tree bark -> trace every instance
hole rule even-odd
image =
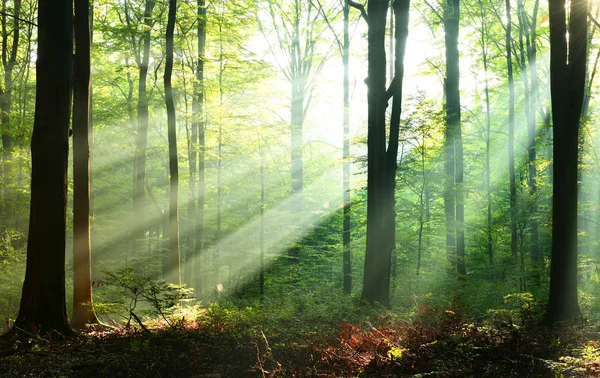
[[[133,200],[134,218],[134,222],[138,231],[132,236],[137,239],[143,239],[146,220],[145,213],[146,202],[145,197],[146,165],[146,152],[148,140],[148,108],[147,85],[147,78],[150,50],[150,30],[153,23],[151,17],[155,3],[151,0],[146,0],[144,14],[144,29],[142,37],[143,50],[136,58],[139,71],[138,86],[138,102],[137,106],[138,126],[136,141],[136,145],[133,168],[134,182]]]
[[[459,78],[459,55],[458,46],[460,11],[459,0],[447,0],[444,10],[444,21],[446,56],[445,101],[446,121],[446,138],[445,147],[446,159],[445,164],[446,178],[444,192],[446,224],[446,235],[447,253],[451,262],[460,274],[466,274],[465,261],[464,216],[463,171],[463,160]]]
[[[195,74],[196,78],[194,85],[193,108],[193,119],[195,124],[192,129],[197,129],[198,137],[198,196],[196,217],[195,238],[196,236],[193,262],[194,269],[194,287],[198,298],[202,295],[202,278],[200,258],[203,248],[204,220],[205,172],[205,128],[203,107],[204,99],[204,67],[206,36],[206,9],[205,0],[197,0],[197,15],[198,19],[197,36],[197,44],[198,54]]]
[[[394,196],[398,149],[399,127],[402,105],[402,90],[406,41],[408,36],[409,0],[395,0],[393,6],[396,21],[395,32],[395,43],[396,55],[394,72],[395,76],[389,90],[393,97],[389,141],[386,140],[386,122],[385,115],[388,98],[386,87],[385,27],[388,2],[384,0],[376,1],[372,0],[368,4],[369,29],[368,34],[368,140],[367,225],[367,243],[364,272],[363,297],[371,303],[378,302],[389,307],[391,257],[395,247],[395,200]]]
[[[174,47],[174,31],[176,18],[177,4],[177,0],[169,0],[169,5],[168,18],[166,32],[166,56],[164,76],[164,83],[165,99],[167,111],[168,135],[169,163],[169,246],[170,252],[168,262],[168,271],[171,283],[178,285],[181,284],[179,234],[178,205],[179,182],[177,147],[176,126],[176,118],[172,84],[172,79]]]
[[[554,179],[552,205],[552,246],[549,301],[546,316],[547,324],[553,324],[561,321],[580,320],[581,316],[577,298],[577,181],[578,139],[582,107],[584,98],[587,51],[587,0],[574,0],[570,2],[570,11],[568,24],[568,41],[565,0],[549,0],[550,30],[550,72],[552,103],[553,135],[554,143],[553,147]]]
[[[82,329],[88,324],[99,324],[92,305],[91,248],[90,239],[90,137],[89,133],[90,125],[90,93],[91,57],[89,0],[75,0],[74,30],[75,34],[75,62],[73,120],[73,183],[74,187],[73,206],[73,310],[71,325],[77,329]]]
[[[517,255],[517,218],[516,185],[516,180],[514,160],[514,143],[515,121],[515,102],[514,85],[512,61],[512,37],[511,32],[512,28],[511,15],[510,0],[505,0],[506,18],[506,33],[505,44],[507,64],[507,71],[509,91],[509,95],[508,104],[509,108],[508,135],[508,153],[509,175],[510,216],[511,244],[511,253],[514,259]]]
[[[14,0],[12,23],[12,41],[10,45],[10,51],[8,41],[9,33],[7,29],[7,15],[3,12],[2,17],[2,62],[4,70],[4,88],[0,87],[1,137],[3,148],[3,171],[4,191],[3,202],[0,206],[0,215],[13,215],[15,211],[10,208],[13,198],[13,192],[10,188],[12,166],[11,162],[12,158],[13,137],[11,132],[10,115],[12,108],[13,72],[17,62],[17,55],[20,36],[20,22],[21,0]],[[3,1],[3,9],[6,9],[6,0]]]
[[[350,39],[349,38],[349,5],[348,0],[345,0],[343,10],[344,24],[342,54],[342,58],[344,70],[343,79],[343,201],[344,205],[343,210],[343,293],[350,294],[352,290],[352,273],[350,244],[351,238],[351,223],[350,212],[351,208],[350,199],[350,144],[349,121],[349,58]]]
[[[71,94],[73,39],[73,0],[57,0],[52,2],[43,1],[39,3],[38,14],[38,40],[36,98],[36,107],[31,145],[32,161],[31,200],[26,270],[19,312],[13,328],[15,332],[48,332],[62,334],[72,333],[67,320],[65,292],[65,248],[67,185],[68,142]]]

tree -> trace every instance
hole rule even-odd
[[[173,40],[177,7],[177,0],[169,0],[169,6],[166,36],[166,58],[164,76],[164,85],[168,122],[169,176],[170,174],[169,197],[169,239],[170,253],[168,261],[168,269],[170,280],[173,284],[181,284],[180,269],[179,234],[178,207],[179,178],[178,167],[177,145],[176,130],[176,118],[174,101],[173,96],[172,81],[174,40]]]
[[[74,328],[78,329],[83,328],[87,324],[95,324],[99,323],[92,306],[91,248],[90,241],[90,137],[89,133],[90,125],[90,33],[89,0],[75,0],[74,30],[75,34],[75,57],[73,121],[73,178],[74,186],[73,209],[73,268],[74,272],[73,287],[73,313],[71,323]]]
[[[195,276],[194,287],[199,295],[202,291],[202,276],[200,272],[199,256],[203,248],[204,223],[205,169],[205,127],[203,109],[205,93],[204,82],[204,69],[206,34],[206,9],[205,0],[197,0],[197,63],[195,69],[194,91],[192,107],[193,112],[192,139],[195,140],[193,132],[197,132],[198,158],[198,199],[196,216],[195,221],[196,225],[195,230],[195,244],[193,262],[193,269]],[[195,163],[195,150],[193,156]]]
[[[391,257],[395,247],[395,189],[400,119],[402,107],[402,89],[404,70],[404,55],[408,34],[409,0],[394,0],[393,9],[396,21],[395,30],[395,55],[394,76],[388,89],[386,89],[385,27],[388,4],[387,0],[371,0],[368,4],[368,76],[367,80],[368,94],[368,122],[367,223],[367,240],[364,272],[363,297],[371,303],[379,302],[389,307]],[[386,140],[386,109],[389,98],[393,98],[389,136],[389,140]]]
[[[461,112],[459,82],[460,73],[459,68],[459,55],[458,46],[460,11],[460,0],[447,0],[444,7],[443,22],[445,33],[446,72],[444,87],[446,100],[444,104],[446,115],[445,169],[446,173],[444,196],[446,223],[447,231],[446,235],[447,253],[452,264],[456,266],[457,270],[460,274],[466,274],[465,263],[464,214],[463,171],[463,151],[461,121]]]
[[[268,2],[271,19],[277,35],[279,49],[285,57],[286,61],[280,68],[291,85],[290,107],[291,113],[290,125],[291,131],[291,165],[292,193],[300,195],[304,184],[303,163],[303,128],[305,116],[310,103],[313,83],[311,79],[321,68],[324,60],[319,64],[315,65],[316,49],[319,31],[317,27],[318,23],[319,12],[313,13],[311,2],[306,0],[294,0],[290,2],[281,2],[274,0],[269,0]]]
[[[36,107],[33,133],[31,143],[32,164],[31,199],[26,271],[19,312],[14,325],[15,332],[34,331],[67,334],[71,332],[67,319],[65,293],[65,270],[67,178],[68,142],[71,93],[73,38],[73,0],[57,0],[52,2],[43,1],[39,3],[38,20],[38,47],[37,60]]]
[[[155,6],[155,2],[151,0],[145,0],[145,6],[143,14],[143,19],[142,34],[139,41],[135,35],[131,34],[130,38],[132,47],[134,51],[134,57],[139,70],[137,115],[138,127],[136,138],[136,145],[133,166],[133,173],[134,177],[133,188],[133,197],[134,221],[136,225],[144,224],[145,220],[145,203],[146,161],[146,150],[148,142],[148,114],[147,77],[149,65],[151,33],[153,23],[152,16],[152,12]],[[125,0],[124,5],[125,18],[128,26],[132,27],[132,22],[128,7],[129,0]],[[138,226],[142,230],[145,228]]]
[[[20,37],[20,24],[21,0],[15,0],[13,5],[12,24],[12,41],[9,47],[9,33],[7,29],[8,17],[7,13],[3,12],[1,17],[2,25],[2,50],[1,54],[4,71],[4,88],[0,87],[0,98],[1,126],[0,131],[3,148],[4,171],[3,176],[5,192],[4,203],[0,205],[0,214],[7,213],[8,208],[12,195],[9,184],[11,168],[11,154],[13,137],[11,133],[11,114],[13,99],[13,72],[17,62],[17,55]],[[7,0],[2,0],[2,10],[7,10]]]
[[[550,72],[553,133],[553,169],[554,179],[552,203],[552,244],[549,301],[546,316],[547,323],[552,324],[562,321],[579,320],[581,316],[577,296],[577,184],[578,140],[582,108],[584,100],[587,53],[587,20],[588,4],[587,0],[574,0],[570,2],[568,24],[565,4],[565,0],[549,0],[550,30]]]
[[[515,98],[512,59],[512,26],[510,0],[505,0],[506,21],[505,50],[506,48],[507,71],[509,94],[508,104],[509,110],[508,133],[508,154],[510,198],[510,208],[511,252],[514,259],[517,255],[517,214],[516,181],[514,157],[515,109]]]
[[[349,29],[349,0],[345,0],[343,7],[343,21],[344,25],[343,34],[342,57],[344,70],[343,77],[343,154],[343,204],[344,202],[343,212],[343,290],[345,294],[350,294],[352,290],[352,272],[350,242],[351,240],[351,223],[350,212],[351,208],[350,197],[350,132],[349,123],[350,117],[349,112],[350,108],[349,67],[350,46]]]

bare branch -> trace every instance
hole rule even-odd
[[[369,18],[367,13],[363,5],[354,1],[350,0],[348,0],[348,5],[355,8],[359,10],[363,18],[366,22],[368,25],[369,21]]]
[[[11,14],[7,13],[3,11],[0,11],[0,15],[2,15],[8,17],[13,18],[17,20],[37,27],[37,24],[28,20],[21,18]]]

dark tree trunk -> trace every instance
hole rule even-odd
[[[74,273],[73,284],[73,313],[71,323],[74,328],[79,329],[84,328],[86,324],[95,324],[99,323],[92,305],[91,247],[90,242],[90,140],[89,136],[90,102],[90,52],[91,54],[89,0],[75,0],[75,9],[74,27],[75,37],[75,60],[73,122],[73,183],[74,187],[73,206],[73,269]]]
[[[585,89],[587,26],[587,0],[572,0],[570,5],[568,42],[565,0],[549,0],[551,54],[550,59],[550,74],[552,99],[553,137],[554,141],[553,154],[554,172],[552,226],[552,247],[549,300],[546,316],[546,320],[550,325],[560,321],[579,320],[581,316],[577,296],[577,182],[578,140],[580,121]]]
[[[169,164],[169,233],[169,250],[168,269],[170,282],[177,285],[181,283],[180,264],[179,230],[178,209],[178,200],[179,184],[176,128],[176,118],[171,76],[172,78],[174,47],[174,31],[176,18],[177,4],[177,0],[169,0],[169,5],[168,18],[166,32],[166,58],[164,76],[164,80],[165,100],[167,112],[168,134]]]
[[[445,147],[446,159],[445,164],[446,176],[444,194],[446,225],[446,236],[447,254],[451,262],[460,274],[466,274],[465,263],[464,216],[463,175],[463,160],[460,101],[459,80],[459,55],[458,46],[460,11],[459,0],[447,0],[444,10],[444,21],[446,56],[445,101],[446,119],[446,138]]]
[[[402,103],[402,89],[404,69],[403,63],[408,32],[409,0],[395,0],[393,6],[396,21],[395,32],[395,43],[396,53],[394,78],[387,92],[385,86],[386,82],[385,29],[388,2],[384,0],[376,1],[372,0],[368,4],[369,25],[368,40],[368,128],[367,243],[364,272],[363,297],[371,303],[379,302],[389,307],[391,257],[395,247],[395,200],[394,196],[398,149],[399,127]],[[389,138],[389,143],[386,139],[386,122],[385,115],[388,99],[393,98]]]
[[[52,2],[40,1],[38,12],[38,46],[37,61],[36,106],[31,146],[32,162],[31,201],[26,270],[19,312],[14,325],[14,331],[54,332],[66,335],[71,332],[67,319],[65,293],[65,248],[67,185],[68,142],[71,95],[73,41],[73,2],[69,0],[56,0]]]

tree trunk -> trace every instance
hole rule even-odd
[[[546,317],[547,323],[552,324],[562,321],[577,320],[581,318],[577,297],[577,181],[578,139],[581,113],[585,89],[587,26],[587,0],[574,0],[570,2],[568,42],[565,0],[549,0],[551,54],[550,59],[550,72],[552,101],[553,133],[554,145],[553,149],[554,181],[557,185],[553,185],[552,238],[552,247],[549,302]]]
[[[343,9],[344,23],[344,29],[342,59],[344,68],[343,81],[343,180],[343,201],[344,205],[343,210],[343,293],[350,294],[352,290],[352,273],[350,244],[351,236],[351,225],[350,212],[351,208],[350,199],[350,144],[349,121],[349,50],[350,46],[349,31],[349,7],[348,0],[345,0]]]
[[[197,129],[198,135],[198,195],[195,232],[195,246],[193,262],[194,280],[194,287],[198,298],[202,295],[202,279],[200,259],[200,255],[203,249],[204,218],[205,174],[205,127],[203,110],[204,94],[204,68],[206,33],[206,9],[205,0],[197,0],[197,9],[198,25],[197,29],[198,37],[197,44],[198,54],[195,74],[196,78],[194,85],[193,108],[193,118],[195,125],[192,125],[192,129]]]
[[[402,89],[404,69],[403,63],[408,32],[409,0],[395,0],[393,6],[396,21],[395,32],[395,45],[396,53],[394,77],[387,92],[385,86],[386,82],[385,29],[388,1],[372,1],[368,3],[369,24],[368,39],[368,141],[367,224],[367,246],[365,258],[363,296],[370,303],[379,302],[384,305],[389,306],[391,256],[395,248],[395,200],[394,196],[398,149],[399,127],[402,105]],[[392,111],[390,125],[389,144],[386,140],[386,121],[385,117],[387,102],[393,96]]]
[[[73,313],[70,325],[77,329],[82,329],[88,324],[95,324],[99,323],[92,305],[91,247],[90,242],[90,140],[89,136],[90,94],[90,55],[91,51],[90,36],[90,27],[89,0],[75,0],[74,30],[75,34],[75,59],[73,125],[73,183],[74,187],[73,206],[73,269],[74,273],[73,284]]]
[[[480,36],[481,40],[482,55],[484,71],[485,98],[486,110],[486,133],[485,142],[486,146],[485,159],[485,182],[486,192],[487,212],[486,235],[486,242],[488,261],[491,269],[494,264],[493,244],[492,233],[492,199],[490,154],[491,150],[491,112],[489,92],[488,67],[488,55],[487,32],[487,23],[485,17],[483,2],[479,2],[481,18],[482,23]]]
[[[14,325],[14,331],[67,334],[71,333],[67,318],[65,294],[65,243],[66,221],[68,143],[71,94],[73,40],[73,2],[68,0],[57,0],[52,2],[43,1],[39,3],[38,16],[38,40],[36,98],[36,107],[31,145],[32,161],[31,200],[26,270],[19,312]]]
[[[181,284],[179,234],[178,205],[179,179],[178,166],[175,107],[171,80],[173,68],[174,42],[174,31],[176,18],[177,4],[177,0],[169,0],[169,7],[166,34],[166,58],[164,76],[164,81],[165,99],[167,111],[168,135],[169,163],[169,175],[170,179],[169,188],[169,247],[170,251],[168,267],[170,282],[177,285]]]
[[[146,153],[148,138],[148,109],[147,86],[147,78],[150,50],[150,30],[152,26],[151,14],[155,4],[153,0],[146,0],[144,14],[144,30],[142,38],[143,47],[143,51],[137,58],[137,62],[139,71],[138,86],[138,102],[137,106],[138,126],[136,141],[136,145],[133,168],[134,182],[133,202],[134,216],[134,222],[137,232],[132,236],[136,239],[144,238],[145,221],[146,223],[145,210],[146,205],[145,194],[146,168]]]
[[[446,236],[447,252],[451,262],[460,274],[466,274],[465,263],[464,220],[463,171],[463,160],[459,80],[459,55],[458,46],[460,11],[459,0],[448,0],[444,10],[444,21],[446,56],[446,76],[445,80],[446,140],[445,147],[446,157],[445,168],[446,172],[445,193]]]
[[[3,172],[4,190],[3,203],[0,204],[0,215],[13,216],[15,211],[10,208],[13,198],[13,192],[10,186],[12,166],[11,162],[12,158],[12,152],[13,136],[11,135],[10,114],[12,107],[13,72],[17,62],[17,56],[19,41],[19,25],[21,6],[21,0],[15,0],[13,9],[12,26],[13,31],[12,42],[9,49],[7,25],[7,17],[6,13],[2,13],[2,62],[4,70],[4,89],[0,88],[1,136],[3,148]],[[3,0],[3,10],[7,9],[6,4],[6,0]]]
[[[509,92],[508,107],[509,105],[508,138],[508,153],[509,175],[510,216],[511,244],[511,253],[514,259],[517,255],[517,224],[516,179],[514,161],[514,142],[515,120],[515,102],[514,85],[512,61],[512,49],[511,44],[512,38],[511,31],[512,27],[511,16],[510,0],[505,0],[506,18],[506,33],[505,44],[507,64],[507,69]]]

